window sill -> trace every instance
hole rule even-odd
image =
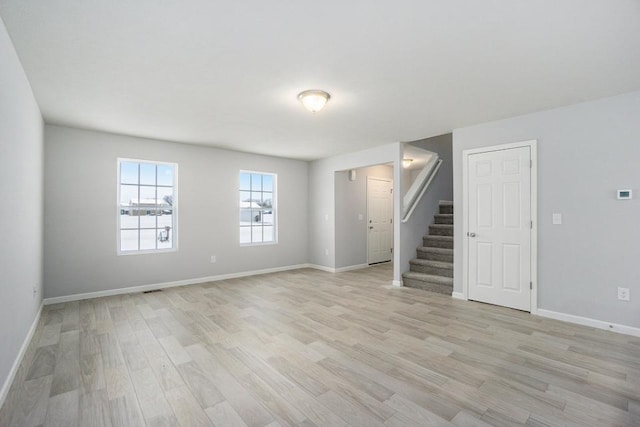
[[[243,247],[260,246],[264,246],[277,245],[278,243],[276,240],[275,242],[271,242],[253,243],[240,243],[240,246]]]
[[[117,251],[117,256],[142,255],[147,254],[153,254],[166,253],[177,252],[177,248],[173,248],[171,249],[150,250],[132,251]]]

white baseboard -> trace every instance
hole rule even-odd
[[[393,280],[392,282],[392,286],[397,287],[402,287],[403,285],[403,284],[402,280]]]
[[[337,269],[333,268],[315,264],[308,264],[307,267],[323,271],[331,273],[335,273]]]
[[[19,367],[32,339],[40,319],[43,307],[42,302],[36,316],[25,338],[18,354],[15,359],[10,371],[0,391],[0,409],[4,403]]]
[[[311,267],[308,263],[295,265],[256,270],[191,279],[137,286],[85,293],[63,296],[47,298],[43,301],[44,305],[48,305],[88,299],[125,294],[142,292],[159,289],[197,284],[243,277],[272,273]]]
[[[349,271],[361,269],[370,267],[369,266],[369,264],[360,264],[356,265],[352,265],[350,266],[342,267],[335,269],[335,271],[336,273]]]
[[[568,322],[581,325],[615,332],[633,336],[640,337],[640,328],[633,327],[619,324],[612,323],[594,319],[563,313],[542,309],[537,309],[537,315],[539,316]]]
[[[452,297],[453,299],[466,300],[466,298],[464,298],[464,294],[461,292],[452,292]]]
[[[43,301],[44,305],[48,305],[82,300],[103,297],[161,289],[224,280],[285,271],[306,268],[312,268],[328,272],[335,273],[360,269],[369,267],[369,264],[364,264],[342,267],[337,269],[313,264],[299,264],[297,265],[285,266],[266,269],[249,271],[183,280],[122,288],[63,296],[46,298]]]
[[[328,267],[320,265],[312,264],[308,264],[307,267],[316,269],[327,272],[333,273],[337,273],[367,268],[371,266],[368,264],[360,264],[343,267],[337,268]]]

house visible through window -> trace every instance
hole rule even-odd
[[[276,175],[267,173],[240,171],[240,217],[239,221],[240,229],[240,244],[246,244],[274,243],[277,241],[276,234]]]
[[[176,190],[177,168],[176,164],[124,159],[118,159],[118,254],[174,250],[176,246],[176,227],[177,199]]]

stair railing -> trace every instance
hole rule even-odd
[[[402,223],[406,223],[409,219],[426,191],[435,177],[443,161],[434,152],[434,154],[417,177],[403,198],[403,214]]]

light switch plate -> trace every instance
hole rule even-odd
[[[629,288],[624,288],[618,287],[618,300],[626,301],[630,301],[630,292]]]
[[[552,216],[552,221],[553,225],[561,225],[562,223],[562,214],[560,213],[553,213]]]

